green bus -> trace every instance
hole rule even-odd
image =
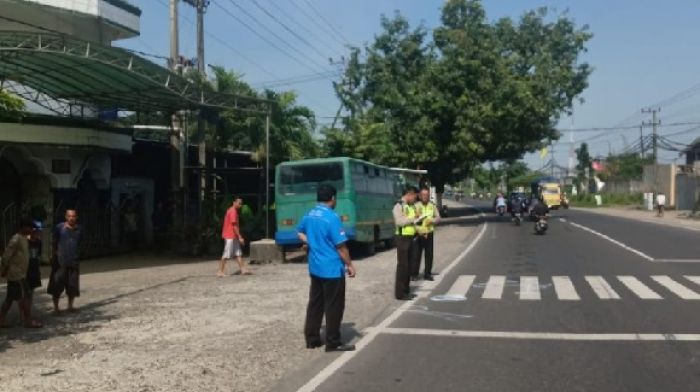
[[[408,185],[417,186],[427,172],[419,170],[395,169],[352,158],[340,157],[336,158],[313,159],[285,162],[277,166],[275,176],[275,208],[277,229],[275,235],[276,244],[282,247],[300,246],[300,242],[297,236],[296,227],[304,215],[316,205],[316,191],[319,184],[330,184],[338,190],[336,211],[342,220],[346,233],[351,241],[361,244],[371,255],[375,250],[375,245],[383,241],[388,247],[392,244],[395,229],[391,210],[401,194],[401,190]]]

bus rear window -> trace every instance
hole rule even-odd
[[[310,164],[294,166],[281,166],[279,178],[280,178],[279,191],[285,194],[308,193],[315,193],[319,184],[328,184],[333,186],[339,191],[344,188],[344,182],[343,167],[342,163],[336,162],[328,163]]]

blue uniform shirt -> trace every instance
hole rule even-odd
[[[342,278],[344,275],[344,264],[337,250],[337,246],[347,241],[347,237],[344,230],[340,219],[336,213],[330,208],[323,204],[319,204],[307,213],[297,227],[297,231],[306,235],[309,247],[308,266],[310,274],[317,277],[330,279],[335,278]]]

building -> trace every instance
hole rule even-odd
[[[130,51],[112,46],[113,41],[138,36],[141,10],[126,0],[0,0],[0,89],[21,97],[26,105],[26,113],[17,119],[0,114],[0,198],[0,249],[14,229],[19,215],[30,215],[50,226],[61,220],[66,208],[77,208],[85,231],[83,247],[86,254],[108,252],[125,247],[124,231],[136,225],[139,241],[148,243],[152,240],[151,214],[157,201],[172,200],[174,214],[184,209],[186,178],[185,169],[187,129],[172,125],[176,115],[203,109],[240,109],[242,104],[250,113],[260,108],[260,101],[203,91],[191,82]],[[151,126],[163,135],[165,142],[156,148],[133,138],[134,129]],[[145,160],[141,158],[149,145],[151,149]]]

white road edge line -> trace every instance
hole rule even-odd
[[[356,351],[344,352],[319,372],[310,380],[296,391],[300,392],[312,392],[335,373],[339,369],[348,362],[373,341],[376,337],[387,329],[389,325],[395,321],[414,304],[414,301],[406,301],[380,323],[376,326],[365,330],[365,335],[356,343]],[[486,221],[475,239],[439,274],[431,286],[434,286],[441,282],[458,263],[473,249],[483,236],[486,231],[488,225]],[[419,293],[418,298],[426,297],[428,293]],[[482,218],[486,216],[482,213],[480,215]]]
[[[572,222],[568,222],[573,226],[583,230],[600,237],[610,242],[643,258],[648,261],[655,262],[654,258],[642,252],[627,245],[608,236],[604,234],[582,225]]]
[[[700,334],[670,334],[648,333],[572,333],[538,332],[496,331],[473,331],[451,330],[428,329],[412,328],[384,328],[383,334],[402,335],[434,336],[468,338],[486,338],[520,340],[543,340],[576,341],[689,341],[691,342],[700,341]]]

